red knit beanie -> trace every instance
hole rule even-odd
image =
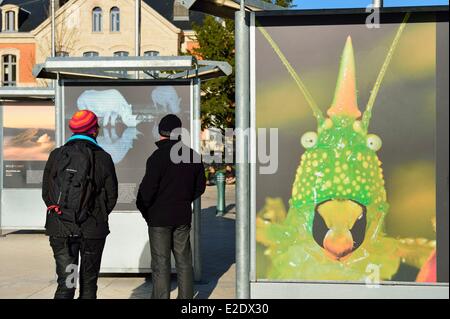
[[[69,122],[69,126],[70,130],[74,133],[82,133],[87,132],[99,125],[98,124],[98,119],[96,115],[92,112],[88,110],[80,110],[82,111],[77,111]]]

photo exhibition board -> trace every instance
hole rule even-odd
[[[154,82],[135,82],[131,81],[97,82],[64,81],[63,92],[64,117],[65,127],[64,140],[68,139],[72,134],[68,128],[68,122],[73,114],[78,110],[87,109],[96,113],[99,118],[100,131],[97,141],[102,148],[111,155],[116,168],[119,184],[119,196],[115,211],[137,211],[135,203],[139,185],[145,173],[146,160],[157,149],[155,142],[159,140],[158,125],[161,118],[168,114],[175,114],[180,117],[184,128],[190,131],[191,121],[191,81]]]
[[[419,13],[394,15],[376,28],[368,28],[365,23],[366,14],[319,17],[288,15],[257,15],[254,23],[252,68],[254,121],[254,129],[278,128],[278,149],[277,168],[274,174],[260,174],[261,165],[256,161],[253,182],[255,243],[256,280],[379,283],[384,281],[433,283],[448,282],[448,229],[439,234],[439,221],[448,220],[448,212],[437,212],[436,157],[438,146],[436,138],[438,108],[448,108],[448,98],[442,99],[442,92],[448,89],[448,20],[441,22],[431,18],[421,18]],[[441,238],[442,245],[447,251],[435,250]]]
[[[2,103],[3,113],[3,188],[40,188],[42,184],[43,171],[50,152],[55,148],[55,110],[53,102],[44,101],[28,102],[17,101],[17,102],[8,101]]]

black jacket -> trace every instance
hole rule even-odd
[[[158,149],[148,158],[146,166],[146,173],[140,185],[136,204],[149,226],[157,227],[170,226],[177,226],[191,223],[192,213],[192,209],[191,205],[193,201],[204,193],[206,185],[204,167],[199,154],[181,143],[175,140],[162,140],[156,143]],[[186,154],[190,157],[179,163],[172,162],[170,154],[172,147],[180,154]]]
[[[86,143],[89,148],[93,151],[94,161],[94,171],[96,191],[95,202],[93,210],[86,221],[80,225],[81,233],[84,238],[95,239],[105,238],[109,233],[108,216],[116,205],[118,194],[118,184],[114,164],[110,155],[102,149],[91,142],[84,140],[74,140],[67,143],[68,146],[71,143]],[[72,225],[61,225],[61,221],[55,216],[55,212],[48,212],[45,226],[47,235],[58,237],[65,237],[69,236]],[[46,164],[44,172],[42,190],[42,197],[47,207],[56,204],[51,202],[49,192],[50,172],[56,161],[61,148],[58,148],[52,151]]]

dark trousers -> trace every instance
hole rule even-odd
[[[171,270],[171,252],[173,252],[175,258],[178,286],[178,299],[193,299],[193,278],[192,255],[190,241],[190,225],[181,225],[183,226],[165,227],[149,227],[149,232],[151,255],[152,281],[153,282],[152,299],[170,299],[170,294],[171,282],[170,278]]]
[[[79,273],[79,282],[80,288],[79,299],[96,299],[97,286],[102,254],[105,243],[105,239],[84,239],[80,238],[76,239],[54,237],[50,237],[50,244],[52,248],[56,264],[57,281],[58,285],[54,298],[57,299],[73,299],[75,294],[78,272],[79,255],[81,255],[81,263]]]

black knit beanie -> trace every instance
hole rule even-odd
[[[178,128],[182,128],[182,123],[179,117],[173,114],[169,114],[169,115],[164,116],[161,120],[158,127],[159,134],[164,137],[170,137],[172,131]]]

